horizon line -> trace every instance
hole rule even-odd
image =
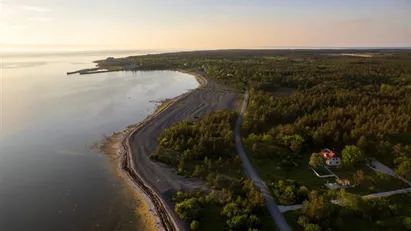
[[[227,48],[205,49],[138,49],[122,48],[114,49],[112,48],[104,49],[105,48],[97,49],[36,49],[27,50],[13,49],[9,49],[3,50],[0,46],[0,53],[6,54],[9,53],[19,53],[23,54],[26,53],[41,53],[45,54],[50,53],[60,53],[58,52],[67,53],[92,52],[117,52],[121,53],[130,52],[148,53],[153,52],[157,53],[160,52],[168,53],[183,52],[208,51],[234,50],[411,50],[411,46],[406,47],[402,46],[372,47],[319,47],[291,46],[289,47],[286,46],[282,47],[267,47],[245,48]]]

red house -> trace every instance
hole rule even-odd
[[[325,161],[328,166],[337,166],[341,164],[341,159],[332,151],[326,148],[321,151],[322,156],[327,160]]]

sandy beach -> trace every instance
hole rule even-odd
[[[153,219],[147,218],[150,224],[146,224],[147,227],[155,227],[156,230],[188,230],[187,224],[175,215],[171,198],[177,191],[208,190],[205,185],[200,179],[190,179],[182,176],[178,176],[174,171],[164,164],[151,161],[149,155],[154,152],[157,146],[157,139],[163,130],[169,127],[173,124],[184,120],[195,121],[199,118],[212,112],[225,109],[235,110],[238,94],[230,89],[226,86],[219,84],[208,78],[196,73],[188,73],[195,76],[201,85],[198,88],[164,102],[153,114],[149,116],[143,121],[134,126],[130,126],[127,130],[109,137],[103,147],[106,152],[117,157],[118,168],[126,181],[132,186],[139,196],[145,203],[144,209],[148,209],[151,214]]]

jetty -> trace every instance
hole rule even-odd
[[[112,67],[110,69],[98,67],[96,68],[91,68],[83,69],[71,72],[67,72],[67,75],[78,74],[82,75],[93,74],[104,73],[108,72],[123,71],[136,71],[143,64],[137,64],[136,62],[132,62],[132,63],[124,65]],[[108,59],[107,57],[107,62],[113,63],[116,60],[110,57]]]
[[[88,72],[98,71],[100,68],[90,68],[86,69],[83,69],[71,72],[67,72],[67,75],[76,74],[78,74],[76,73],[80,74]]]
[[[111,72],[122,71],[122,69],[115,69],[113,70],[99,70],[95,71],[79,72],[80,75],[94,74],[103,73]]]

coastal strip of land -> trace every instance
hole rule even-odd
[[[122,139],[110,139],[106,146],[111,146],[115,145],[119,146],[119,168],[123,175],[146,200],[145,201],[154,216],[159,230],[188,230],[187,224],[175,215],[173,208],[172,197],[177,191],[189,191],[208,190],[205,185],[200,179],[191,179],[175,174],[174,171],[164,164],[151,161],[149,155],[154,152],[157,146],[157,139],[162,131],[177,122],[184,120],[194,121],[198,118],[217,110],[230,109],[235,110],[238,94],[232,91],[226,86],[218,84],[198,73],[188,73],[195,76],[201,85],[198,88],[166,101],[151,115],[137,125],[129,127],[129,129],[122,133]]]

